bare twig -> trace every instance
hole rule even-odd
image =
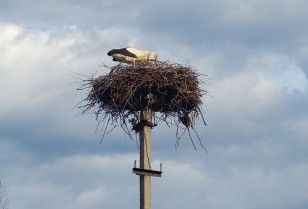
[[[7,188],[5,187],[1,181],[0,179],[0,209],[7,209],[9,204],[9,200]]]

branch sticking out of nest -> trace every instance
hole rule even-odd
[[[84,100],[85,105],[79,106],[83,109],[83,113],[94,112],[98,120],[102,116],[102,120],[108,119],[108,123],[120,125],[128,133],[130,132],[127,126],[127,122],[132,118],[138,118],[135,120],[140,120],[138,112],[150,107],[153,113],[161,113],[159,119],[167,123],[167,118],[178,119],[187,129],[194,126],[196,117],[200,114],[205,125],[206,125],[201,108],[202,102],[201,98],[207,92],[199,87],[202,82],[199,78],[200,74],[190,66],[185,66],[168,62],[159,62],[155,65],[141,62],[134,66],[119,64],[110,68],[110,73],[96,78],[92,78],[83,82],[81,89],[90,88],[88,96]]]

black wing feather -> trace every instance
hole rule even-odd
[[[121,54],[125,56],[136,58],[138,57],[134,54],[130,52],[125,48],[120,48],[122,49],[113,49],[108,52],[107,55],[112,56],[114,54]]]

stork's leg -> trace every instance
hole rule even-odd
[[[154,65],[157,66],[158,66],[157,61],[157,59],[154,60]]]

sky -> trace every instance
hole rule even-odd
[[[157,170],[163,164],[162,178],[152,178],[152,207],[164,209],[170,208],[217,209],[308,209],[308,87],[307,83],[308,65],[308,0],[209,0],[181,1],[163,0],[150,1],[130,0],[90,0],[86,1],[76,0],[0,0],[0,180],[8,189],[11,209],[38,209],[138,208],[139,204],[139,178],[131,171],[138,156],[137,135],[133,141],[118,127],[101,142],[102,133],[93,114],[80,115],[81,110],[75,106],[87,96],[88,91],[77,91],[81,81],[91,76],[103,75],[109,72],[103,65],[116,65],[106,54],[110,49],[130,46],[157,52],[159,60],[167,60],[182,64],[188,63],[196,68],[206,82],[201,86],[209,92],[203,99],[203,109],[207,126],[203,125],[202,120],[197,121],[195,127],[208,153],[205,153],[198,143],[196,152],[188,135],[184,135],[176,150],[176,130],[161,123],[152,130],[152,167]]]

